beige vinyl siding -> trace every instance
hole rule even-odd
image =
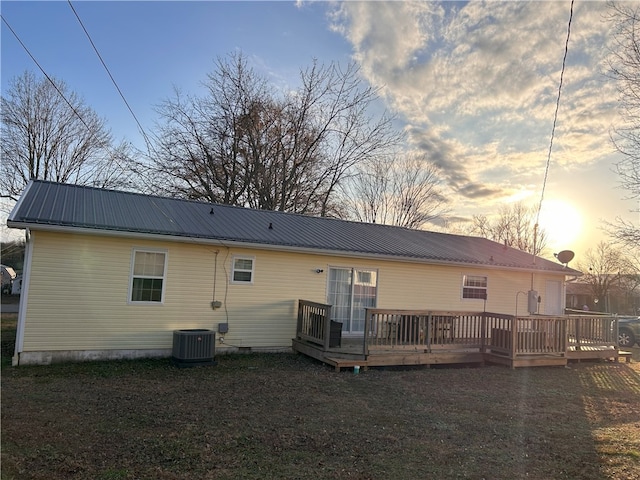
[[[378,290],[378,308],[396,308],[465,311],[481,311],[486,307],[483,299],[462,299],[463,278],[464,274],[486,276],[488,280],[486,310],[498,313],[515,314],[516,296],[519,291],[526,293],[531,287],[532,273],[494,269],[437,265],[424,265],[404,263],[390,264],[380,270]],[[545,281],[553,278],[563,280],[563,276],[534,274],[534,287],[540,295],[544,295]],[[520,294],[518,298],[518,315],[527,314],[527,297]],[[399,302],[407,307],[398,306]]]
[[[36,231],[32,233],[33,258],[27,305],[23,351],[137,349],[171,349],[173,330],[191,328],[217,329],[218,323],[229,323],[224,345],[243,347],[290,347],[295,331],[298,298],[326,303],[328,269],[335,266],[378,270],[377,307],[384,308],[482,311],[485,301],[462,299],[463,274],[488,276],[487,311],[514,314],[517,291],[528,291],[531,285],[531,273],[494,269],[420,264],[320,255],[218,246]],[[134,248],[166,251],[168,255],[164,304],[133,304],[128,302],[132,252]],[[253,284],[231,283],[233,255],[255,258]],[[560,276],[535,274],[534,287],[543,296],[547,279],[564,279]],[[518,313],[526,314],[526,295],[518,295]],[[212,310],[215,272],[215,299],[223,304],[221,308]]]
[[[265,347],[290,346],[295,333],[297,305],[298,299],[305,299],[325,303],[326,275],[314,273],[317,268],[325,268],[315,255],[295,254],[254,250],[232,249],[226,264],[228,273],[227,280],[228,291],[227,300],[229,315],[229,331],[224,342],[230,345]],[[253,257],[255,259],[253,284],[230,283],[232,255]]]
[[[173,330],[183,328],[212,328],[214,312],[211,307],[215,255],[207,247],[93,236],[32,232],[33,258],[26,313],[27,321],[24,340],[24,351],[90,349],[141,349],[170,348]],[[133,247],[157,249],[167,249],[168,265],[164,305],[151,303],[129,304],[129,287]]]

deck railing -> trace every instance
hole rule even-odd
[[[383,348],[424,350],[429,352],[433,350],[456,349],[476,349],[485,350],[492,328],[511,328],[507,324],[512,317],[498,314],[469,312],[393,310],[387,309],[366,309],[365,324],[365,339],[364,350],[366,355],[371,348]]]
[[[580,315],[567,317],[567,332],[568,346],[580,351],[583,347],[598,346],[609,346],[616,347],[618,336],[618,322],[617,317],[603,316],[594,316]]]
[[[566,338],[566,318],[560,317],[517,317],[505,316],[500,325],[491,327],[489,345],[492,352],[508,355],[511,359],[519,355],[554,354],[561,355],[565,353],[567,347]]]
[[[424,346],[427,344],[426,335],[426,317],[425,312],[405,310],[366,309],[365,322],[365,346],[372,347],[383,346],[387,346],[391,347],[403,345],[416,346]]]
[[[454,348],[482,348],[485,343],[486,336],[486,315],[482,313],[411,310],[393,310],[368,308],[365,318],[365,348],[391,348],[424,350]]]
[[[367,356],[372,349],[383,350],[403,350],[427,352],[448,350],[471,349],[498,354],[513,359],[519,356],[538,355],[565,355],[569,349],[579,350],[589,346],[610,346],[617,349],[617,318],[609,316],[586,315],[580,316],[541,316],[515,317],[511,315],[482,312],[458,312],[367,308],[365,318],[365,333],[362,344],[362,353]],[[297,338],[321,345],[326,352],[331,345],[331,306],[299,299]]]
[[[324,350],[328,350],[331,338],[331,306],[329,305],[299,299],[296,335],[298,339],[307,341],[321,345]]]
[[[506,315],[486,313],[484,342],[482,348],[483,352],[488,351],[499,354],[510,355],[512,350],[513,342],[512,332],[514,321],[514,316]]]
[[[542,316],[516,317],[509,315],[486,312],[457,312],[368,309],[365,319],[365,332],[364,353],[368,354],[371,348],[386,348],[429,351],[450,349],[478,349],[483,352],[489,351],[513,358],[520,356],[543,354],[550,355],[564,355],[571,346],[578,348],[588,345],[609,346],[616,347],[617,325],[612,317],[586,316],[575,318],[564,316]]]

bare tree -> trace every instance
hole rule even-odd
[[[322,66],[314,62],[311,67],[300,72],[300,87],[282,95],[270,88],[266,80],[249,67],[244,56],[237,54],[217,61],[216,70],[209,75],[205,85],[208,94],[203,97],[183,97],[177,92],[174,99],[165,101],[158,110],[163,121],[156,136],[158,157],[155,162],[159,175],[158,187],[174,195],[257,208],[323,215],[335,214],[338,208],[334,200],[338,185],[351,175],[354,166],[367,159],[381,155],[400,138],[391,131],[391,120],[384,115],[376,119],[368,116],[369,107],[377,98],[376,91],[361,84],[355,65],[342,70],[336,65]]]
[[[387,224],[411,228],[422,228],[427,223],[437,219],[442,220],[448,213],[448,201],[442,190],[437,167],[429,162],[424,155],[409,154],[366,162],[359,169],[358,174],[350,180],[345,188],[345,197],[349,216],[359,221]]]
[[[580,282],[590,285],[592,296],[598,300],[597,307],[600,311],[607,311],[610,307],[610,295],[614,289],[620,288],[624,279],[629,278],[634,275],[632,265],[622,252],[607,242],[600,242],[595,249],[591,249],[587,250],[583,261],[578,263],[578,269],[585,273]]]
[[[16,77],[6,95],[1,97],[1,132],[0,141],[2,156],[0,170],[3,180],[0,190],[2,197],[15,201],[30,179],[38,179],[106,187],[130,185],[132,180],[132,171],[130,167],[130,147],[124,143],[116,148],[112,148],[112,138],[104,123],[92,109],[88,107],[76,93],[70,92],[64,81],[54,80],[55,86],[46,79],[38,80],[33,73],[25,72],[22,76]]]
[[[265,82],[249,69],[243,57],[233,57],[233,62],[218,61],[216,74],[210,74],[206,85],[208,97],[183,96],[179,90],[175,90],[173,99],[167,100],[157,109],[162,121],[156,137],[156,156],[153,160],[159,175],[155,186],[167,194],[194,199],[199,199],[228,204],[243,205],[247,203],[247,194],[253,167],[245,154],[252,135],[247,131],[253,127],[253,119],[258,116],[263,102],[270,94]]]
[[[499,211],[497,216],[491,218],[485,215],[474,215],[473,220],[473,225],[470,233],[475,234],[536,255],[541,254],[546,246],[547,236],[545,230],[536,227],[536,208],[520,202],[502,206]]]
[[[637,199],[640,203],[640,8],[637,4],[621,3],[609,3],[610,16],[615,25],[615,40],[609,62],[610,71],[617,84],[619,97],[622,125],[615,129],[612,139],[617,149],[622,155],[622,159],[616,166],[621,186],[629,192],[628,198]],[[637,247],[640,243],[640,226],[618,218],[616,223],[608,227],[614,239],[625,245]]]
[[[366,162],[358,168],[357,173],[347,182],[342,186],[345,208],[345,216],[363,222],[385,224],[387,219],[388,195],[391,188],[391,172],[393,172],[393,158],[382,158],[377,161]]]
[[[620,291],[624,301],[627,313],[634,314],[640,314],[640,248],[625,250],[625,264],[620,281]]]

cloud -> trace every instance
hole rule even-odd
[[[464,147],[454,141],[446,141],[433,131],[417,128],[409,128],[407,132],[410,144],[416,150],[425,154],[430,161],[440,169],[450,189],[456,193],[470,199],[483,199],[500,197],[507,194],[503,187],[496,185],[492,186],[490,182],[479,183],[473,180],[469,170],[473,171],[477,155],[473,155],[469,152],[463,156]]]
[[[415,64],[420,53],[437,38],[437,28],[444,14],[444,8],[433,2],[347,2],[337,4],[332,16],[332,27],[346,37],[354,47],[354,56],[366,71],[366,75],[373,80],[376,76],[376,72],[381,72],[380,80],[385,80],[396,75],[404,77],[407,70]]]
[[[502,195],[504,192],[504,190],[496,187],[491,187],[486,184],[470,183],[463,186],[456,191],[462,195],[467,198],[474,199],[481,199],[489,197],[493,197],[497,195]]]
[[[380,88],[385,102],[405,123],[409,146],[426,154],[442,171],[451,189],[466,204],[482,199],[489,203],[511,198],[520,189],[537,189],[541,183],[548,154],[569,17],[568,3],[560,2],[475,2],[464,3],[442,2],[346,2],[334,4],[331,16],[332,27],[351,43],[354,57],[367,81]],[[598,2],[582,2],[575,5],[571,37],[552,155],[554,165],[569,169],[604,161],[611,153],[609,131],[616,115],[614,86],[602,75],[609,27],[603,18],[607,6]]]

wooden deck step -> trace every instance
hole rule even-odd
[[[631,363],[633,352],[629,351],[618,351],[618,355],[615,359],[616,362],[618,362],[620,358],[624,358],[626,363]]]
[[[529,367],[562,366],[567,366],[567,358],[560,355],[521,355],[513,359],[507,356],[488,353],[485,354],[487,363],[492,363],[509,366],[512,368]]]
[[[566,355],[569,360],[581,361],[582,360],[609,359],[616,361],[621,356],[619,350],[612,346],[583,346],[579,349],[573,347],[569,347]]]
[[[368,362],[365,360],[357,360],[340,358],[330,357],[325,357],[323,361],[328,364],[334,367],[336,371],[340,372],[342,368],[351,368],[359,366],[361,370],[366,370],[368,366]]]

